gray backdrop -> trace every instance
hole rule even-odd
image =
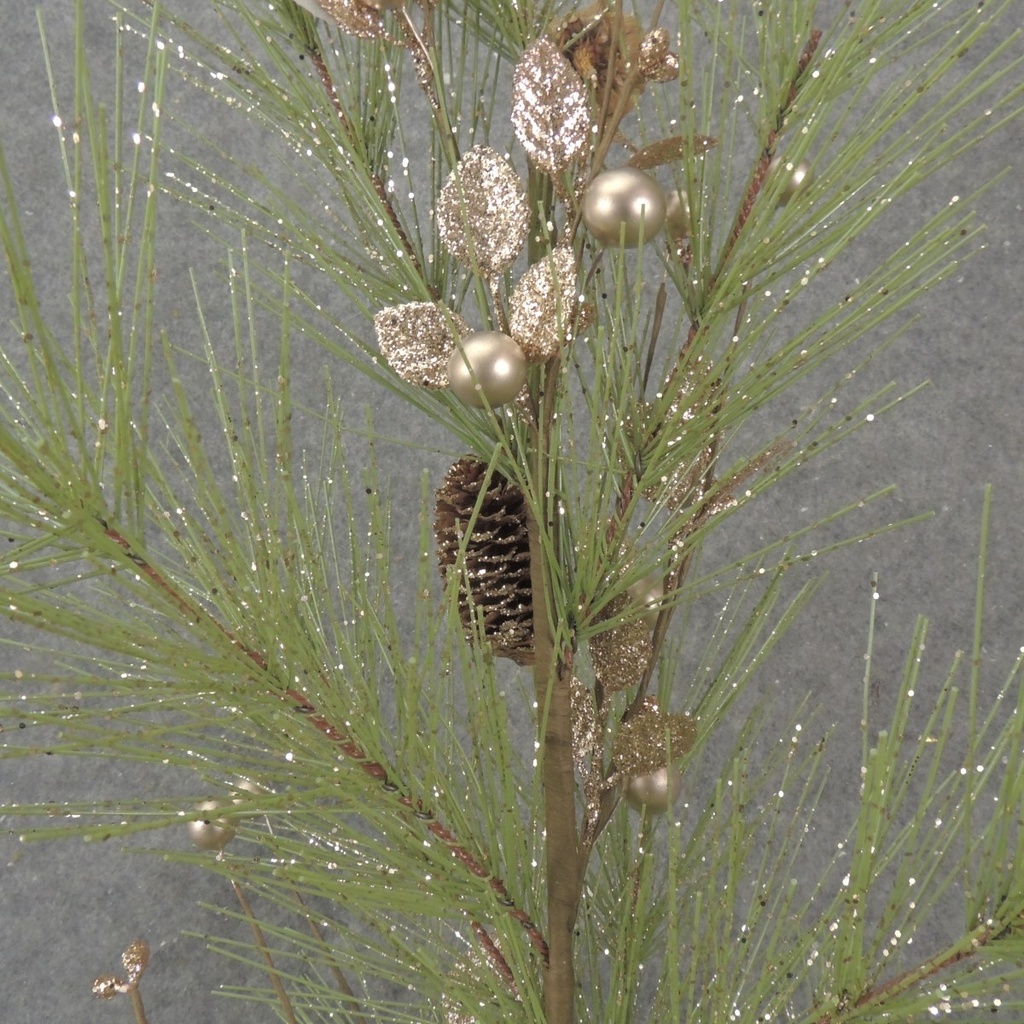
[[[877,658],[880,714],[885,707],[885,686],[897,681],[916,614],[932,619],[924,689],[940,686],[954,650],[970,648],[981,490],[987,481],[996,485],[985,658],[988,693],[996,688],[1024,641],[1021,553],[1024,547],[1021,386],[1023,378],[1020,247],[1024,241],[1024,175],[1019,168],[1024,122],[1017,122],[890,214],[884,231],[897,238],[948,199],[1009,167],[1012,171],[985,195],[977,210],[988,227],[983,250],[919,303],[909,335],[864,372],[863,390],[892,379],[906,387],[927,379],[933,386],[846,445],[807,467],[727,532],[739,550],[893,481],[900,487],[873,522],[931,509],[937,514],[927,523],[839,553],[812,570],[830,573],[814,605],[761,676],[759,687],[778,715],[765,721],[766,736],[785,729],[788,710],[807,692],[850,741],[834,750],[832,786],[818,825],[824,837],[846,818],[856,786],[861,683],[871,569],[881,573]],[[125,858],[114,848],[70,843],[24,846],[0,834],[0,1019],[11,1024],[85,1024],[129,1020],[129,1006],[97,1003],[88,992],[92,977],[117,966],[121,949],[136,935],[146,936],[154,950],[144,989],[152,1023],[273,1019],[246,1006],[208,995],[218,986],[246,980],[240,967],[206,954],[202,940],[183,936],[182,930],[230,929],[196,904],[203,901],[230,906],[230,893],[222,881],[157,858]],[[66,207],[50,100],[34,17],[19,2],[0,0],[0,133],[18,190],[40,280],[54,284],[46,299],[56,318],[66,314]],[[74,777],[76,793],[161,792],[165,781],[149,769],[77,761],[73,764],[9,762],[0,766],[0,799],[60,799]],[[415,498],[424,463],[440,474],[450,460],[451,442],[411,411],[339,373],[343,394],[353,407],[370,400],[391,434],[415,436],[437,446],[437,457],[388,445],[382,452],[385,471],[396,492]],[[190,214],[180,209],[162,219],[161,288],[168,320],[192,316],[188,267],[208,282],[222,254],[189,225]],[[67,0],[45,0],[42,5],[60,82],[69,86],[72,12]],[[94,74],[100,91],[110,50],[110,10],[102,0],[85,0],[89,48],[99,59]],[[233,122],[225,144],[245,159],[261,160],[262,141]],[[825,289],[841,296],[858,267],[870,266],[870,250],[852,254],[850,267],[835,267]],[[172,78],[168,110],[204,102]],[[0,280],[4,346],[11,342],[9,290]],[[316,379],[321,355],[302,371]],[[14,628],[0,620],[0,634],[17,638]],[[209,107],[212,130],[223,112]],[[185,837],[166,837],[167,844],[185,846]]]

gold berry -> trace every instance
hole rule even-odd
[[[218,801],[206,801],[197,806],[197,811],[206,813],[204,817],[189,822],[187,826],[189,835],[194,845],[201,850],[222,851],[235,835],[235,830],[224,818],[216,818],[212,815],[222,807]]]
[[[584,194],[581,209],[583,222],[596,240],[604,246],[634,248],[656,236],[664,224],[666,215],[666,196],[658,182],[643,171],[630,166],[603,172],[595,177]]]
[[[665,766],[648,774],[631,776],[625,781],[623,791],[626,801],[636,810],[641,811],[645,809],[649,814],[663,814],[667,812],[678,797],[682,786],[682,780],[678,769],[673,766]]]
[[[510,336],[494,331],[474,333],[463,339],[451,354],[447,369],[449,386],[462,401],[474,407],[498,407],[514,399],[527,381],[527,360],[520,346]]]

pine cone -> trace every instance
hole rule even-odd
[[[499,473],[492,472],[475,521],[472,517],[486,478],[487,464],[467,455],[452,466],[437,494],[434,524],[440,570],[446,580],[451,572],[459,573],[459,614],[469,636],[474,635],[474,621],[480,616],[484,632],[496,653],[526,665],[533,659],[533,617],[526,501],[522,492]],[[474,530],[465,545],[464,572],[459,560],[460,547],[471,520]]]

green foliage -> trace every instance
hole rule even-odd
[[[253,945],[212,940],[224,955],[266,968],[271,988],[236,993],[272,1005],[284,1020],[556,1020],[544,957],[553,946],[551,886],[560,869],[550,801],[561,683],[591,673],[586,644],[640,619],[628,589],[656,572],[671,582],[654,629],[655,664],[637,688],[604,702],[596,757],[612,776],[605,739],[646,690],[694,717],[697,736],[683,763],[683,818],[664,822],[617,807],[618,777],[598,797],[575,792],[570,809],[575,862],[577,1011],[602,1021],[919,1019],[948,1010],[974,1020],[994,1005],[1024,1010],[1023,693],[1019,661],[990,712],[979,707],[984,533],[971,676],[962,695],[955,664],[918,737],[909,732],[927,626],[917,625],[888,728],[864,720],[859,809],[827,875],[813,882],[801,874],[813,818],[826,787],[826,744],[796,720],[788,743],[767,742],[747,687],[816,589],[789,587],[792,566],[886,527],[806,547],[814,533],[877,495],[711,566],[696,566],[705,538],[786,476],[904,398],[885,388],[840,417],[830,405],[849,369],[839,356],[889,323],[952,269],[976,238],[967,195],[931,214],[912,238],[885,239],[880,217],[926,178],[1022,110],[1021,63],[988,38],[1010,3],[959,14],[952,4],[871,0],[816,38],[815,4],[802,0],[762,18],[743,3],[680,4],[665,16],[678,30],[683,73],[676,84],[651,84],[621,133],[625,152],[676,134],[716,144],[671,170],[696,223],[685,259],[669,245],[637,255],[583,245],[574,203],[558,205],[514,142],[506,97],[511,67],[558,13],[552,4],[456,0],[369,41],[327,27],[289,0],[270,6],[223,0],[224,38],[209,39],[160,5],[127,5],[116,21],[113,109],[93,93],[80,22],[69,144],[61,152],[69,196],[70,337],[49,325],[19,217],[16,184],[0,153],[0,230],[18,319],[0,350],[0,517],[15,540],[0,576],[5,616],[57,638],[52,676],[0,672],[24,730],[0,748],[0,758],[106,756],[193,769],[200,789],[176,799],[61,804],[8,805],[26,837],[127,837],[202,817],[195,801],[216,797],[215,820],[239,833],[225,852],[178,854],[261,896],[269,910]],[[432,205],[459,154],[480,141],[505,150],[573,248],[594,323],[567,352],[530,371],[530,413],[468,409],[452,394],[403,382],[366,338],[381,307],[442,299],[480,328],[502,326],[526,255],[497,283],[457,264],[441,245]],[[481,634],[464,636],[457,581],[443,589],[432,560],[432,480],[423,476],[417,565],[394,570],[387,464],[377,465],[372,420],[366,477],[349,472],[345,451],[354,442],[329,378],[321,406],[291,387],[296,349],[319,351],[405,399],[523,491],[529,505],[537,654],[535,678],[497,663]],[[235,335],[221,340],[207,326],[213,284],[195,282],[195,351],[175,345],[156,318],[157,213],[166,191],[193,204],[198,227],[225,243],[225,296]],[[194,150],[169,157],[161,145],[161,111],[171,69],[277,139],[279,168],[242,166],[205,125],[191,125]],[[837,308],[798,315],[818,276],[868,233],[879,245],[874,266]],[[775,416],[779,398],[826,363],[838,369],[804,418],[751,444],[749,425]],[[964,911],[942,946],[924,951],[911,941],[962,886]],[[812,184],[780,207],[784,179],[764,172],[774,154],[811,163]],[[729,596],[704,640],[680,622],[709,593]],[[129,110],[124,51],[145,39],[144,98]],[[875,68],[914,66],[914,90],[901,77],[872,94]],[[209,372],[209,393],[196,396],[182,369],[197,359]],[[432,116],[430,152],[418,152],[408,124]],[[963,49],[977,46],[987,55],[948,86]],[[319,450],[298,450],[296,418],[319,433]],[[331,290],[343,294],[357,323],[322,300]],[[513,740],[522,724],[538,735],[537,751]],[[732,724],[736,739],[727,757],[715,741]]]

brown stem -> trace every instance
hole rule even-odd
[[[514,975],[505,958],[485,928],[478,921],[472,921],[471,927],[485,953],[486,953],[496,973],[500,974],[512,991],[516,991]]]
[[[675,605],[660,609],[652,636],[650,655],[638,682],[634,698],[620,720],[626,721],[637,713],[642,706],[667,635],[672,616],[675,610]],[[611,819],[619,800],[619,786],[610,784],[602,794],[596,817],[586,822],[580,845],[580,862],[584,867],[597,840]],[[671,594],[682,585],[692,563],[692,552],[687,552],[679,563],[666,574],[663,590],[666,595]]]
[[[401,25],[417,74],[418,80],[432,110],[436,113],[441,109],[441,102],[435,79],[435,75],[430,54],[435,42],[434,26],[429,10],[425,11],[423,29],[422,33],[418,31],[408,10],[403,7],[401,11]]]
[[[545,820],[549,955],[544,988],[545,1024],[575,1024],[574,1008],[575,986],[573,935],[578,906],[579,853],[576,830],[575,785],[570,704],[569,674],[556,655],[547,621],[548,612],[544,595],[543,569],[544,559],[535,512],[531,510],[529,524],[535,642],[534,676],[537,702],[543,725],[543,783],[545,802]]]
[[[397,795],[395,800],[423,822],[426,829],[451,851],[454,858],[476,877],[486,880],[502,905],[506,906],[511,917],[522,925],[533,945],[546,960],[548,954],[547,943],[537,927],[522,910],[516,907],[502,880],[490,873],[470,851],[460,844],[452,832],[439,822],[432,812],[420,802],[404,795]],[[283,698],[296,701],[298,708],[306,713],[307,720],[326,736],[338,743],[343,752],[358,764],[367,775],[380,782],[384,791],[397,793],[398,788],[390,779],[385,768],[378,762],[372,760],[352,738],[339,730],[319,714],[308,702],[308,698],[298,690],[290,689],[283,692]],[[506,963],[494,963],[501,974],[509,970]]]
[[[547,931],[550,947],[544,982],[545,1024],[575,1024],[574,998],[576,989],[573,938],[582,881],[575,806],[575,766],[573,754],[570,685],[572,674],[572,652],[556,650],[545,549],[541,539],[543,530],[554,531],[555,521],[547,491],[550,418],[558,368],[553,360],[546,375],[537,430],[533,472],[535,495],[528,512],[528,522],[535,649],[534,682],[542,735],[542,759],[547,888]]]
[[[300,892],[294,888],[291,893],[297,904],[301,907],[310,930],[328,961],[328,967],[339,989],[351,1002],[346,1009],[349,1016],[357,1024],[369,1024],[360,1007],[358,998],[338,962],[334,952],[327,942],[322,931]],[[268,818],[267,826],[270,833],[275,834],[272,825]]]
[[[357,742],[347,733],[339,729],[319,713],[306,694],[293,688],[277,692],[281,699],[288,702],[325,736],[335,742],[346,756],[356,763],[365,774],[380,782],[383,791],[396,794],[396,801],[421,821],[426,829],[451,851],[454,858],[475,877],[485,879],[501,904],[508,908],[508,914],[524,928],[531,943],[546,962],[548,955],[548,945],[540,930],[523,910],[516,906],[502,879],[494,875],[419,801],[398,793],[398,786],[392,782],[384,766],[370,758]],[[223,624],[182,596],[159,571],[133,549],[132,545],[117,529],[102,521],[106,536],[124,550],[126,556],[139,573],[165,594],[190,623],[205,622],[228,640],[263,672],[269,668],[263,655],[234,636]],[[502,974],[511,973],[499,950],[491,942],[491,949],[485,949],[495,969]]]
[[[796,71],[783,106],[777,113],[774,128],[769,132],[766,146],[753,170],[750,181],[739,206],[731,233],[719,258],[718,265],[709,283],[708,292],[712,290],[724,271],[740,238],[766,179],[771,161],[774,155],[777,136],[784,126],[786,118],[797,98],[801,81],[812,61],[822,35],[819,29],[811,32],[798,60]],[[704,326],[692,320],[687,338],[665,387],[666,393],[670,393],[677,375],[684,370],[687,354]],[[656,646],[663,638],[668,616],[663,612],[659,617],[655,633]],[[746,307],[747,297],[744,293],[737,313],[734,335],[738,335]],[[688,555],[680,565],[684,576],[689,563]],[[650,677],[648,670],[638,701]],[[717,431],[711,444],[717,449],[718,439]],[[713,456],[708,469],[709,474],[713,472],[714,460]],[[682,576],[678,576],[674,584],[678,586]],[[625,509],[620,499],[619,509]],[[635,701],[631,711],[639,706]],[[666,579],[666,593],[670,581]]]
[[[287,993],[274,965],[272,957],[257,919],[243,891],[237,882],[232,878],[231,884],[237,898],[250,925],[257,946],[265,963],[268,974],[287,1024],[298,1024]]]
[[[638,713],[642,706],[665,642],[667,638],[670,622],[676,606],[664,607],[659,611],[652,636],[651,653],[638,684],[634,698],[621,720],[626,721]],[[666,574],[663,586],[663,590],[666,595],[672,594],[682,586],[692,564],[693,552],[688,550],[679,563]]]
[[[732,231],[719,259],[718,267],[712,278],[709,291],[721,276],[750,216],[756,199],[766,180],[775,149],[776,140],[797,97],[801,79],[812,61],[822,34],[820,30],[813,30],[799,58],[796,73],[790,86],[785,105],[777,112],[775,126],[769,131],[765,148],[755,167],[738,211]]]
[[[142,998],[137,985],[129,985],[128,991],[136,1024],[148,1024],[148,1019],[145,1010]]]
[[[654,313],[641,383],[641,396],[645,395],[648,387],[658,341],[663,323],[667,300],[667,291],[664,281],[659,286],[655,301]]]
[[[333,952],[328,945],[320,928],[312,914],[307,911],[307,922],[312,934],[329,960],[328,967],[339,989],[351,1002],[347,1010],[350,1017],[358,1024],[369,1024],[361,1011],[357,997],[348,980],[335,958]],[[306,904],[298,890],[293,890],[293,894],[299,905],[305,908]]]

